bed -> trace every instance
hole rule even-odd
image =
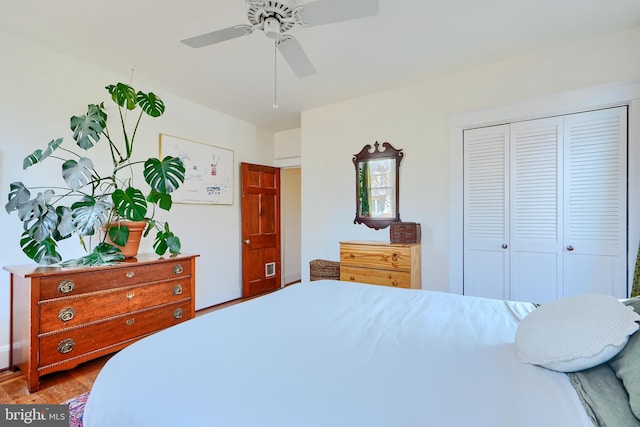
[[[411,290],[326,280],[295,284],[277,292],[200,316],[148,337],[113,355],[96,379],[84,412],[84,427],[142,426],[307,427],[397,427],[408,426],[566,427],[595,425],[568,374],[521,362],[514,353],[514,338],[520,321],[536,309],[535,304],[479,298],[422,290]]]

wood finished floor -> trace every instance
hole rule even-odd
[[[15,372],[9,371],[0,372],[0,403],[9,404],[54,404],[61,403],[90,390],[99,372],[112,355],[108,355],[82,364],[71,370],[53,373],[40,378],[40,389],[34,393],[29,393],[26,380],[20,371]],[[211,307],[197,312],[197,316],[242,302],[247,299],[239,299]]]

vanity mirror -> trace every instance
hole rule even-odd
[[[355,166],[356,178],[356,215],[353,223],[359,223],[375,229],[382,229],[387,227],[393,222],[400,221],[399,208],[399,166],[404,154],[387,142],[382,143],[382,150],[380,150],[380,144],[376,141],[373,148],[370,144],[365,145],[359,153],[354,155],[352,160]]]

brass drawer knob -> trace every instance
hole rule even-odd
[[[183,273],[184,269],[181,264],[178,264],[174,266],[173,269],[174,274],[178,275],[179,274]]]
[[[59,293],[68,293],[74,290],[75,284],[72,280],[63,280],[58,283],[57,289]]]
[[[173,317],[176,319],[178,319],[182,318],[183,314],[183,310],[180,308],[178,308],[174,310]]]
[[[62,354],[65,354],[70,352],[74,349],[75,343],[73,339],[65,339],[60,342],[57,347],[58,352]]]
[[[131,318],[133,319],[129,319],[125,321],[126,325],[130,326],[134,324],[135,323],[135,319]]]
[[[173,288],[173,295],[181,295],[183,292],[182,286],[180,285],[175,285]]]
[[[131,299],[135,297],[135,292],[133,291],[131,291],[126,294],[126,298],[130,300]]]
[[[58,317],[60,321],[65,322],[69,321],[73,319],[76,313],[75,309],[72,307],[65,307],[60,310],[58,314]]]
[[[133,271],[127,271],[129,272],[125,272],[127,273],[125,274],[127,278],[133,278],[135,276],[135,272]]]

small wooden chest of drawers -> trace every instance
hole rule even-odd
[[[346,241],[340,243],[340,280],[405,288],[421,289],[421,247],[419,243],[413,244],[392,244],[384,242],[370,241]]]
[[[154,254],[140,254],[135,258],[111,265],[79,268],[37,267],[30,265],[5,267],[11,274],[11,342],[10,362],[11,368],[19,367],[25,375],[30,393],[38,390],[40,376],[57,371],[73,368],[78,364],[121,349],[144,336],[192,318],[195,313],[195,255],[181,255],[162,259]]]

